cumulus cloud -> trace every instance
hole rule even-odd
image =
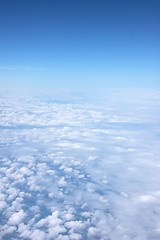
[[[10,218],[9,217],[8,224],[12,225],[16,225],[22,222],[22,221],[26,215],[26,213],[21,209],[19,212],[15,213],[14,212]]]
[[[99,233],[98,229],[94,227],[90,227],[88,230],[87,236],[90,238],[94,238],[99,235]]]
[[[72,240],[81,240],[82,239],[82,235],[77,233],[73,233],[68,237]]]
[[[84,223],[80,221],[68,221],[70,222],[66,222],[65,225],[66,227],[74,230],[80,230],[84,228],[85,227],[85,223]]]
[[[67,182],[66,182],[64,177],[63,177],[58,181],[58,185],[61,187],[63,187],[67,185]]]
[[[2,211],[2,209],[6,208],[8,206],[6,202],[4,201],[0,201],[0,211]]]

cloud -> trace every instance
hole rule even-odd
[[[8,206],[6,202],[4,201],[0,201],[0,211],[1,211]]]
[[[58,185],[61,187],[63,187],[67,185],[67,182],[66,182],[64,177],[63,177],[58,181]]]
[[[72,240],[81,240],[82,239],[82,235],[77,233],[73,233],[68,237]]]
[[[11,225],[16,225],[22,222],[22,221],[26,215],[26,213],[21,209],[19,212],[12,214],[13,215],[9,218],[8,223]]]
[[[85,225],[83,222],[79,221],[69,221],[71,222],[66,222],[65,225],[68,229],[69,228],[76,230],[82,229],[86,226]]]
[[[94,227],[91,227],[88,229],[88,233],[87,234],[89,238],[91,238],[95,237],[99,235],[99,233],[98,229]]]
[[[22,66],[15,67],[9,66],[0,66],[0,70],[15,71],[19,71],[17,70],[24,71],[44,71],[47,69],[45,68],[34,67],[24,66],[26,67]]]
[[[42,231],[38,229],[36,229],[34,230],[33,231],[31,234],[30,236],[29,234],[29,239],[34,240],[45,240],[45,233]]]
[[[8,194],[9,194],[8,199],[9,200],[14,200],[12,199],[16,198],[16,195],[17,197],[20,191],[18,190],[20,189],[17,189],[12,187],[10,188],[5,192]]]
[[[1,97],[0,101],[1,111],[1,127],[0,144],[1,148],[0,159],[0,208],[2,219],[0,229],[0,238],[5,239],[21,240],[25,239],[32,240],[77,240],[92,240],[96,239],[129,240],[133,238],[142,240],[160,238],[160,210],[159,172],[160,168],[159,159],[159,122],[154,120],[158,117],[160,101],[156,94],[143,98],[138,103],[138,96],[131,100],[128,96],[125,102],[119,103],[120,99],[115,99],[114,94],[111,102],[105,101],[97,104],[74,102],[74,98],[69,102],[61,101],[62,95],[57,101],[53,95],[37,96],[19,96]]]

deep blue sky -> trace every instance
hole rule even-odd
[[[40,87],[44,88],[85,87],[143,87],[160,87],[160,0],[93,0],[91,1],[83,0],[5,0],[0,3],[0,82],[2,88],[15,88]]]

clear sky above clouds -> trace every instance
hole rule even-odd
[[[41,87],[39,88],[90,87],[160,87],[160,81],[160,0],[154,0],[84,0],[9,0],[1,1],[0,13],[0,83],[2,88],[22,88]]]

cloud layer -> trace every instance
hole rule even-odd
[[[98,240],[132,240],[155,240],[160,238],[160,194],[159,183],[160,179],[159,146],[159,130],[158,111],[160,102],[157,91],[152,91],[147,95],[141,92],[134,97],[126,94],[111,92],[110,98],[103,96],[101,103],[97,100],[92,105],[90,101],[84,103],[74,97],[67,101],[60,101],[61,95],[57,101],[53,95],[1,97],[1,127],[0,146],[1,150],[0,159],[0,206],[1,226],[0,235],[1,239],[60,240]]]

